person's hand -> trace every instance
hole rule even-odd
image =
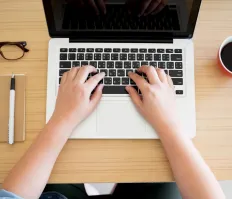
[[[72,68],[69,72],[64,73],[61,82],[57,97],[56,106],[51,120],[59,121],[61,120],[66,122],[72,129],[81,122],[92,113],[101,99],[103,86],[102,84],[98,85],[98,83],[102,80],[105,75],[104,73],[100,73],[95,75],[87,80],[89,73],[96,73],[97,69],[92,66],[84,66],[80,68],[76,67]],[[91,96],[91,92],[96,88],[95,92]]]
[[[139,16],[146,16],[150,14],[156,14],[160,12],[165,6],[167,4],[167,0],[128,0],[128,2],[127,2],[129,10],[131,10],[132,13],[134,9],[135,10],[137,11]]]
[[[132,100],[136,106],[138,110],[144,117],[153,127],[157,132],[159,134],[163,132],[169,130],[167,129],[179,128],[179,123],[177,115],[174,88],[173,83],[170,76],[166,75],[164,71],[165,70],[157,69],[151,66],[143,66],[138,69],[138,72],[146,74],[148,81],[147,81],[142,77],[135,73],[130,72],[129,76],[136,84],[141,91],[142,98],[133,87],[128,86],[126,89],[131,97]]]

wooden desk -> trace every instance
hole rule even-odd
[[[228,77],[222,74],[217,66],[216,59],[217,51],[221,42],[228,36],[232,34],[232,0],[203,0],[194,38],[196,55],[195,73],[196,77],[196,100],[197,122],[197,136],[193,141],[208,164],[215,174],[218,180],[225,180],[232,179],[232,77]],[[8,1],[4,0],[0,0],[0,40],[3,41],[7,40],[11,41],[26,40],[31,51],[24,59],[14,62],[5,61],[0,58],[0,74],[19,73],[27,74],[26,108],[26,141],[22,143],[11,145],[0,143],[0,183],[2,183],[8,172],[24,153],[43,127],[45,122],[46,79],[47,72],[47,51],[49,38],[41,0],[14,0]],[[139,182],[172,181],[173,177],[167,160],[165,157],[160,141],[156,140],[109,140],[105,141],[97,140],[70,140],[66,145],[55,165],[50,181],[54,183],[83,182]]]

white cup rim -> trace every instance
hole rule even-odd
[[[226,38],[221,45],[219,51],[219,59],[221,64],[224,68],[225,70],[231,74],[232,74],[232,71],[228,70],[228,69],[224,64],[221,57],[221,52],[222,50],[227,44],[232,42],[232,36],[231,36],[227,38]]]

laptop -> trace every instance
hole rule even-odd
[[[142,0],[43,0],[44,7],[48,29],[51,39],[49,43],[48,58],[46,122],[53,114],[60,81],[64,72],[68,71],[73,67],[87,65],[91,65],[97,68],[98,72],[105,72],[106,76],[101,83],[105,85],[103,91],[103,96],[96,110],[83,122],[74,130],[70,138],[73,139],[157,139],[159,138],[156,132],[143,118],[137,111],[125,89],[126,85],[134,86],[140,94],[140,91],[132,81],[128,77],[128,71],[135,71],[142,65],[149,65],[155,68],[159,68],[164,69],[166,73],[170,75],[175,86],[178,115],[183,126],[184,132],[188,137],[193,138],[196,134],[195,99],[194,66],[194,48],[192,39],[200,7],[201,0],[152,0],[150,1]]]

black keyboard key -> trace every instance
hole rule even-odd
[[[183,95],[183,90],[176,90],[176,94],[179,95]]]
[[[76,48],[69,48],[69,52],[76,52]]]
[[[78,61],[73,61],[72,63],[72,67],[80,67],[80,62]]]
[[[157,68],[157,62],[150,62],[149,65],[154,67]]]
[[[105,53],[102,55],[102,59],[105,60],[110,60],[110,54],[109,53]]]
[[[111,60],[119,60],[119,57],[117,53],[112,53],[111,56]]]
[[[113,78],[113,84],[116,85],[120,85],[121,83],[121,79],[119,78]]]
[[[90,52],[94,52],[94,48],[87,48],[87,50],[85,51]]]
[[[175,62],[175,68],[178,69],[182,69],[183,67],[183,66],[182,62]]]
[[[90,61],[89,64],[90,65],[95,67],[96,69],[97,67],[97,62],[95,61]]]
[[[67,60],[67,54],[65,53],[61,53],[60,56],[60,60]]]
[[[134,53],[138,52],[138,49],[133,48],[132,47],[131,52]]]
[[[85,52],[85,48],[78,48],[78,52]]]
[[[156,49],[148,49],[148,52],[151,53],[156,53]]]
[[[130,84],[132,85],[136,85],[136,84],[131,78],[130,80]]]
[[[126,75],[127,77],[129,72],[133,72],[132,68],[131,70],[126,70]]]
[[[171,61],[182,61],[182,54],[172,54],[171,57]]]
[[[134,68],[139,68],[140,66],[140,62],[132,62],[133,69]]]
[[[174,62],[167,62],[167,69],[174,69]]]
[[[135,60],[135,54],[128,54],[128,60]]]
[[[112,52],[112,49],[110,48],[106,48],[105,47],[104,52]]]
[[[172,77],[183,77],[183,71],[181,70],[169,70],[169,75]]]
[[[166,53],[173,53],[173,49],[166,49]]]
[[[174,52],[177,53],[182,53],[182,49],[175,49]]]
[[[165,66],[165,62],[158,62],[158,68],[163,69],[167,68]]]
[[[162,54],[162,60],[165,61],[169,61],[170,59],[170,58],[169,54]]]
[[[112,61],[108,61],[107,64],[107,68],[114,68],[114,62]]]
[[[93,54],[91,53],[86,53],[85,56],[85,60],[93,60]]]
[[[122,84],[124,85],[128,85],[129,83],[129,78],[122,78]]]
[[[123,68],[123,62],[115,62],[115,68]]]
[[[59,72],[59,76],[63,76],[64,73],[69,71],[69,69],[60,69]]]
[[[176,85],[183,85],[183,79],[181,78],[172,78],[173,84]]]
[[[110,69],[109,72],[109,76],[116,76],[116,70],[114,69]]]
[[[88,65],[88,61],[82,61],[81,64],[81,66],[87,66]]]
[[[137,54],[137,60],[139,61],[143,61],[144,59],[144,54]]]
[[[131,62],[124,62],[124,68],[131,68]]]
[[[95,52],[103,52],[103,48],[97,48],[96,47]]]
[[[147,49],[139,49],[139,52],[142,53],[147,53]]]
[[[94,56],[94,60],[101,60],[101,55],[103,55],[99,53],[95,53]]]
[[[129,48],[124,48],[123,47],[122,52],[129,52]]]
[[[68,52],[68,49],[66,48],[62,48],[61,47],[60,52]]]
[[[61,61],[60,64],[60,68],[71,68],[71,62],[69,61]]]
[[[161,61],[161,54],[154,54],[154,60],[157,61]]]
[[[146,65],[147,67],[148,63],[149,62],[141,62],[141,66],[145,65],[144,66]]]
[[[145,56],[145,60],[150,61],[152,61],[152,54],[146,54]]]
[[[127,54],[120,54],[120,60],[127,60]]]
[[[117,76],[122,77],[120,76],[125,76],[125,70],[121,69],[117,70]]]
[[[113,52],[120,52],[121,51],[120,48],[115,48],[114,47]]]
[[[107,75],[108,77],[108,70],[106,69],[101,69],[100,72],[104,72],[106,77]]]
[[[168,76],[168,70],[164,70],[164,71]]]
[[[76,54],[74,53],[69,53],[68,55],[68,59],[71,60],[76,60]]]
[[[157,49],[157,53],[164,53],[164,49]]]
[[[112,83],[112,78],[108,77],[104,78],[104,84],[107,85],[111,85]]]
[[[84,53],[77,53],[76,61],[77,60],[84,60]]]
[[[99,61],[98,64],[98,68],[105,68],[106,66],[105,62],[103,61]]]
[[[128,94],[125,88],[125,86],[104,86],[103,90],[103,94]],[[134,88],[137,90],[139,89],[135,86]]]

